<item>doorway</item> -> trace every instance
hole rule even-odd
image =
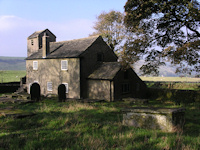
[[[34,83],[31,85],[30,92],[31,96],[31,100],[38,101],[39,101],[41,96],[40,95],[40,85],[38,83]]]
[[[58,99],[61,103],[62,102],[66,100],[66,86],[64,84],[60,84],[62,85],[59,85],[58,90]]]

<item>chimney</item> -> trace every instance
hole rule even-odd
[[[49,45],[48,36],[47,36],[45,31],[43,38],[42,36],[42,49],[43,53],[42,51],[43,58],[47,58],[46,57],[49,53],[50,49],[49,51]]]

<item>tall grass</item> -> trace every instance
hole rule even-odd
[[[31,117],[19,119],[7,118],[0,117],[0,149],[155,149],[200,149],[200,121],[199,119],[200,111],[196,104],[191,104],[187,106],[186,117],[186,123],[182,133],[181,129],[178,133],[167,133],[156,130],[150,130],[124,126],[122,123],[122,114],[120,110],[125,107],[139,106],[137,105],[131,105],[127,102],[99,103],[91,103],[93,104],[74,102],[66,102],[60,103],[55,100],[50,100],[46,99],[44,101],[32,104],[27,104],[23,105],[17,104],[9,104],[18,109],[34,112],[36,115]],[[149,106],[154,105],[162,107],[167,105],[164,103],[160,103],[159,101],[150,101],[150,103],[146,105],[138,105],[141,106]],[[174,104],[167,104],[170,107],[174,107]]]

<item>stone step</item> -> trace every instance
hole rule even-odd
[[[26,84],[24,84],[20,86],[16,92],[18,93],[25,92],[27,91],[27,87]]]
[[[26,93],[20,93],[20,94],[16,92],[12,94],[12,98],[20,100],[29,100],[30,99],[30,95]]]

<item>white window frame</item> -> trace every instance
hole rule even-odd
[[[47,82],[47,91],[53,91],[53,83],[51,82]]]
[[[68,61],[66,60],[61,60],[61,70],[68,70]]]
[[[28,93],[30,94],[30,90],[31,86],[33,83],[31,83],[30,82],[29,87]]]
[[[38,61],[33,61],[33,70],[38,70]]]
[[[65,85],[66,89],[66,93],[68,93],[69,89],[68,88],[68,83],[62,83]]]

